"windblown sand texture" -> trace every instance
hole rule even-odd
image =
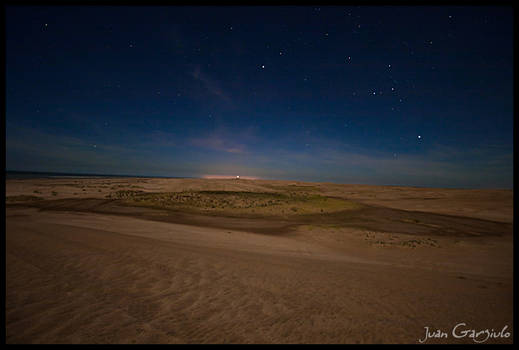
[[[461,321],[474,330],[513,328],[513,199],[511,190],[462,190],[235,179],[68,178],[56,179],[6,180],[6,338],[8,343],[417,343],[427,328],[449,331]],[[429,339],[428,343],[473,343],[470,338]],[[513,343],[513,335],[508,338],[488,339],[487,343]]]

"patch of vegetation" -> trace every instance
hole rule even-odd
[[[53,196],[57,196],[58,192],[54,191],[51,192]]]
[[[115,199],[124,199],[133,198],[140,195],[144,194],[146,192],[141,191],[125,190],[118,190],[120,191],[113,192],[107,195],[106,198]]]
[[[237,216],[274,216],[297,215],[329,213],[360,208],[359,204],[339,198],[330,198],[314,194],[289,192],[285,193],[251,192],[225,191],[189,191],[166,193],[148,193],[141,191],[133,191],[125,190],[111,193],[109,198],[123,199],[126,204],[164,209],[193,211],[218,215]]]

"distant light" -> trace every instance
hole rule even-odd
[[[239,179],[241,177],[238,175],[237,174],[236,179]]]

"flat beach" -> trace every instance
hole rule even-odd
[[[6,343],[418,343],[426,329],[448,333],[448,337],[427,339],[426,343],[474,343],[471,337],[453,338],[452,328],[465,322],[458,330],[513,331],[513,190],[466,190],[237,179],[83,178],[42,179],[6,180]],[[485,343],[512,343],[514,334],[488,339]]]

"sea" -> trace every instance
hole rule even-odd
[[[73,173],[49,172],[18,171],[6,170],[5,174],[7,179],[39,179],[68,178],[108,178],[123,177],[156,178],[191,178],[189,177],[158,176],[129,175],[107,174],[95,174]]]

